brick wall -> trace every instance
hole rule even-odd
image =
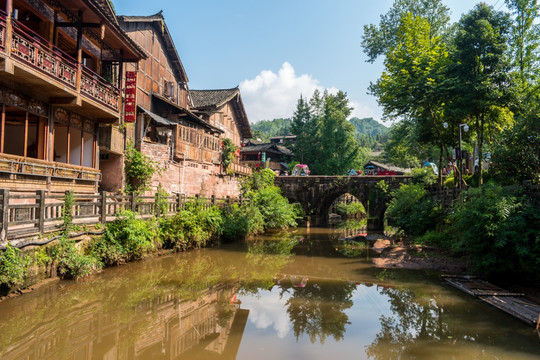
[[[186,160],[187,161],[174,162],[170,160],[169,149],[168,145],[143,141],[141,144],[141,152],[157,162],[162,169],[159,173],[153,175],[151,187],[152,194],[158,189],[159,185],[169,193],[184,193],[188,196],[193,196],[197,194],[207,197],[214,195],[219,198],[225,198],[226,196],[237,197],[239,193],[238,188],[239,182],[239,178],[234,176],[222,176],[220,167],[210,163],[203,163]]]

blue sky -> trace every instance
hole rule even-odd
[[[309,98],[316,88],[345,91],[354,109],[352,116],[381,118],[382,112],[373,96],[367,94],[367,87],[378,78],[383,68],[382,59],[378,59],[374,65],[368,63],[360,45],[364,24],[378,24],[380,15],[386,13],[393,4],[393,0],[200,0],[193,1],[178,0],[144,1],[140,0],[112,0],[118,15],[152,15],[163,9],[163,14],[189,78],[189,88],[194,89],[206,89],[229,88],[239,85],[248,117],[252,123],[261,120],[292,116],[296,102],[301,93]],[[452,20],[457,21],[462,14],[469,11],[478,2],[470,0],[443,0],[452,12]],[[504,0],[483,0],[498,9],[503,6]]]

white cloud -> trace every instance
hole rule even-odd
[[[291,326],[288,314],[287,314],[285,305],[290,296],[286,293],[283,297],[275,291],[268,292],[260,292],[257,298],[248,296],[242,298],[242,307],[250,310],[249,321],[258,329],[266,329],[272,326],[278,338],[283,339],[289,333]],[[260,301],[262,297],[264,301]]]
[[[253,123],[263,120],[271,120],[277,118],[287,118],[292,117],[298,100],[301,95],[309,99],[317,88],[321,92],[326,89],[329,93],[334,94],[339,90],[335,87],[326,87],[321,86],[318,80],[307,74],[297,75],[292,65],[288,62],[284,62],[277,74],[270,70],[263,70],[254,79],[247,79],[239,84],[243,101],[249,120]],[[350,105],[354,108],[352,115],[360,118],[369,117],[380,119],[380,110],[374,105],[362,102],[350,101]]]
[[[285,62],[277,74],[269,70],[264,70],[253,79],[247,79],[240,83],[240,88],[242,97],[248,117],[252,123],[261,120],[271,120],[275,118],[287,118],[292,116],[298,100],[301,95],[307,98],[311,97],[315,89],[323,90],[324,88],[319,85],[319,81],[315,79],[310,75],[304,74],[297,76],[293,67],[290,63]]]
[[[353,109],[350,117],[367,118],[371,117],[376,120],[380,120],[382,115],[379,109],[375,109],[369,104],[361,102],[354,101],[350,101],[349,104]]]

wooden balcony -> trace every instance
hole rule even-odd
[[[104,122],[116,122],[119,118],[121,101],[120,90],[103,78],[78,62],[73,58],[16,20],[12,20],[12,36],[11,43],[7,44],[7,31],[5,17],[0,15],[0,60],[13,62],[13,69],[9,70],[10,66],[4,66],[5,70],[1,75],[15,83],[24,84],[30,92],[41,97],[45,94],[51,104],[64,106],[76,111],[84,111],[85,116],[96,118]]]
[[[248,166],[241,164],[240,163],[238,159],[235,159],[229,166],[229,170],[232,170],[236,174],[247,176],[251,174],[252,173],[252,169]]]
[[[89,69],[83,66],[82,70],[81,85],[81,94],[88,99],[96,102],[107,107],[116,113],[118,113],[120,108],[120,91],[106,80]]]
[[[11,50],[11,57],[33,68],[73,89],[76,89],[77,65],[75,60],[51,44],[47,45],[46,41],[30,30],[22,25],[14,22],[12,39]]]
[[[5,51],[6,33],[6,28],[5,13],[2,11],[0,11],[0,51]]]
[[[0,154],[0,187],[18,190],[46,189],[53,191],[61,191],[70,190],[86,192],[92,192],[97,191],[97,186],[101,178],[101,172],[97,169],[62,163],[46,161],[38,159],[6,154]]]
[[[119,130],[117,126],[105,126],[99,128],[99,145],[101,150],[104,150],[118,154],[122,154],[124,150],[124,137],[123,133]]]

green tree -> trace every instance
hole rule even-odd
[[[402,120],[391,127],[389,139],[385,146],[383,155],[384,161],[399,167],[407,168],[420,167],[422,159],[427,157],[427,148],[417,140],[414,130],[414,124],[411,122],[406,120]]]
[[[511,65],[506,52],[510,25],[509,17],[505,13],[496,11],[490,6],[480,3],[459,21],[457,34],[455,40],[455,50],[453,54],[453,61],[454,65],[449,73],[450,79],[448,84],[455,96],[456,100],[453,105],[460,122],[466,122],[473,126],[477,138],[479,155],[483,153],[484,143],[486,131],[499,132],[513,121],[512,113],[507,110],[511,100],[512,81],[509,74]],[[482,171],[482,162],[479,161],[479,184],[483,184]]]
[[[447,99],[446,88],[444,84],[449,63],[449,52],[441,36],[435,36],[431,34],[429,21],[419,16],[414,16],[409,13],[402,16],[401,21],[395,40],[395,45],[389,49],[386,55],[384,72],[375,84],[370,85],[370,92],[377,96],[387,118],[404,117],[409,121],[410,128],[415,132],[416,140],[428,144],[438,144],[440,148],[439,161],[439,168],[444,164],[442,155],[446,139],[443,131],[443,125],[445,118],[445,106]]]
[[[513,17],[513,22],[510,33],[510,50],[514,68],[516,69],[520,85],[525,88],[532,82],[536,81],[538,74],[540,59],[538,51],[540,44],[540,25],[534,21],[538,19],[540,12],[540,6],[537,0],[504,0]]]
[[[321,95],[317,90],[308,102],[301,97],[298,102],[291,127],[292,132],[297,136],[294,149],[296,161],[308,164],[313,173],[320,174],[340,174],[359,163],[360,150],[354,136],[354,126],[346,120],[351,111],[346,94],[341,91],[334,95],[325,92]]]
[[[372,24],[364,26],[364,33],[362,36],[362,46],[364,51],[368,57],[368,62],[374,62],[378,56],[385,55],[399,42],[399,38],[400,28],[403,16],[410,14],[416,17],[421,17],[427,21],[429,25],[429,31],[427,35],[431,38],[443,35],[447,28],[450,17],[449,14],[449,8],[443,5],[441,0],[396,0],[390,10],[382,16],[378,27]]]
[[[292,119],[291,128],[291,133],[297,136],[294,147],[292,149],[295,155],[295,160],[303,164],[313,159],[313,153],[317,145],[314,141],[316,135],[318,131],[318,118],[312,115],[309,103],[301,96],[297,103],[297,106]]]

